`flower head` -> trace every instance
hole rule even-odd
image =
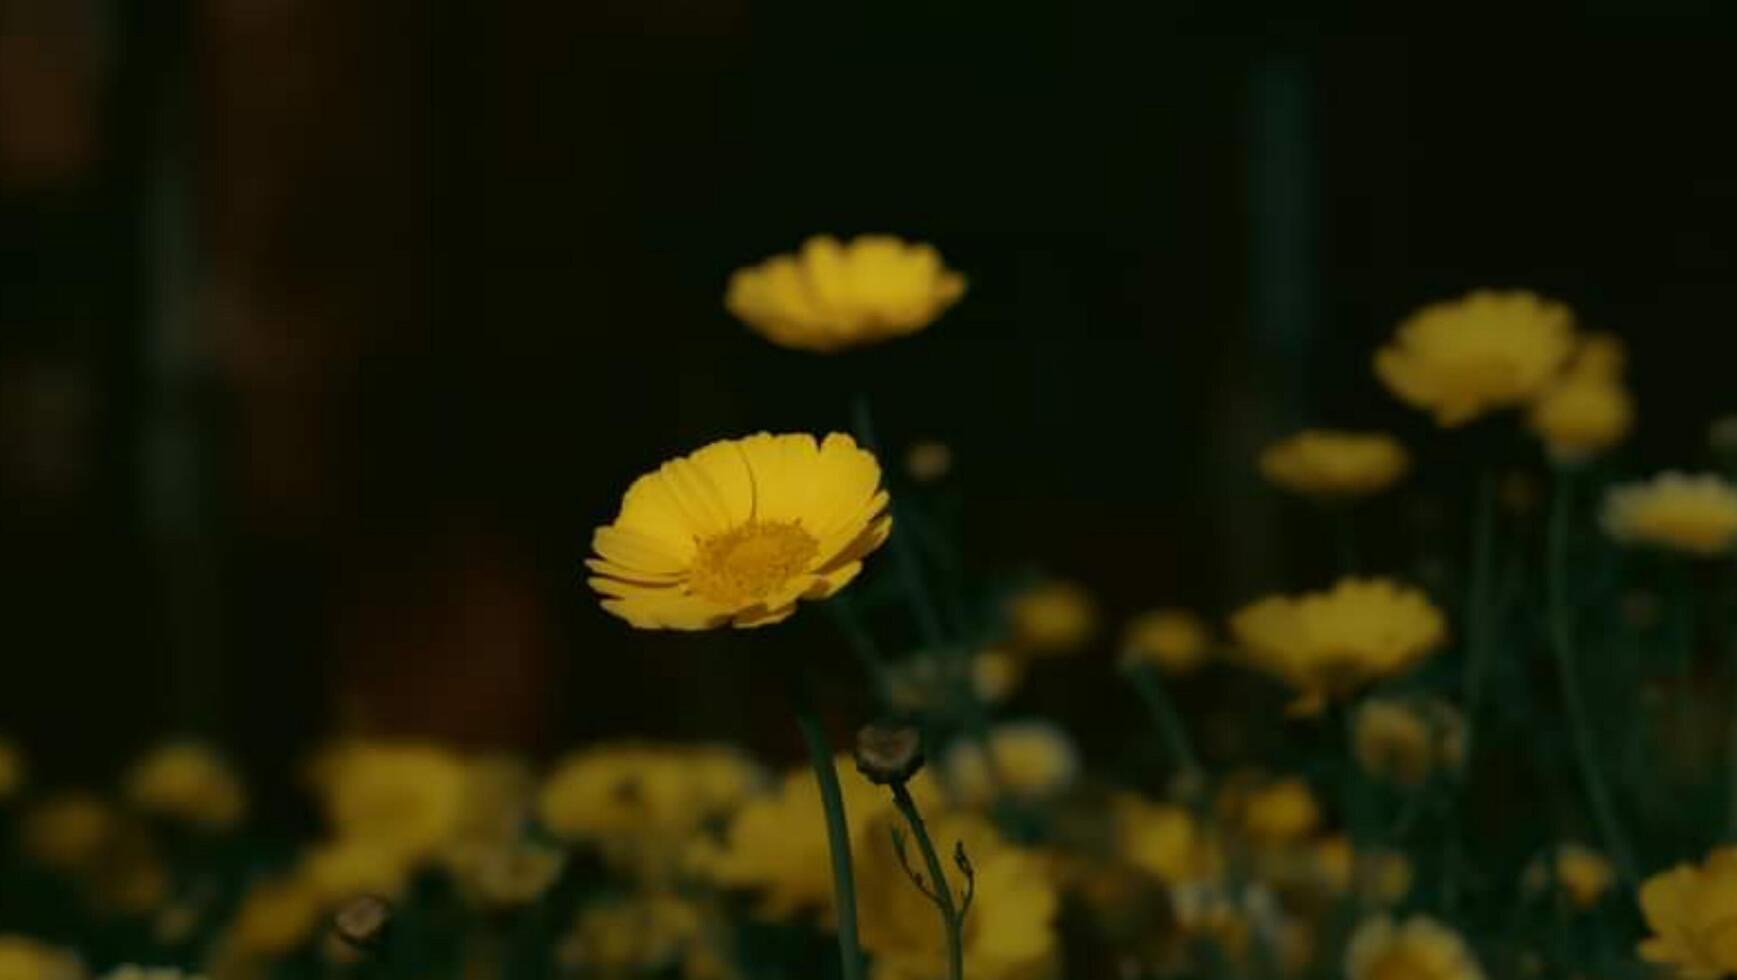
[[[1149,664],[1166,673],[1179,674],[1191,672],[1204,663],[1211,651],[1212,637],[1208,626],[1201,618],[1189,610],[1177,608],[1162,608],[1140,614],[1130,620],[1124,629],[1122,641],[1122,660],[1124,665]]]
[[[559,953],[562,964],[584,976],[615,978],[660,974],[679,964],[690,946],[700,938],[704,924],[700,909],[692,902],[675,894],[649,893],[619,900],[589,903],[584,907]]]
[[[1602,528],[1614,539],[1631,544],[1642,544],[1698,556],[1712,556],[1727,553],[1737,539],[1737,489],[1724,479],[1712,474],[1690,475],[1672,471],[1659,474],[1651,480],[1615,487],[1606,494],[1601,517]]]
[[[246,807],[245,791],[227,762],[210,747],[196,742],[173,742],[158,746],[138,761],[128,773],[125,781],[127,799],[140,811],[158,814],[208,829],[230,828],[241,819]]]
[[[730,312],[767,340],[782,347],[824,353],[870,344],[922,331],[965,293],[965,278],[945,267],[938,252],[927,244],[909,244],[889,235],[864,235],[844,244],[829,235],[809,238],[797,255],[780,255],[732,274],[724,302]]]
[[[0,980],[78,980],[86,975],[78,958],[69,952],[20,935],[0,934]]]
[[[1320,807],[1308,783],[1298,777],[1226,786],[1216,804],[1227,824],[1236,828],[1245,839],[1258,846],[1275,846],[1291,843],[1307,837],[1319,827],[1322,817]]]
[[[1409,465],[1409,457],[1403,446],[1390,436],[1380,433],[1361,433],[1324,430],[1306,430],[1268,446],[1261,454],[1259,464],[1262,475],[1278,487],[1297,493],[1325,499],[1343,499],[1369,496],[1389,488],[1403,476]]]
[[[1030,656],[1046,656],[1078,652],[1091,640],[1098,627],[1097,606],[1090,593],[1072,582],[1053,580],[1031,586],[1009,597],[1004,607],[1010,631],[1010,646],[1018,652]]]
[[[991,803],[998,789],[1018,797],[1037,798],[1051,795],[1067,787],[1079,772],[1079,758],[1073,742],[1061,728],[1047,722],[1027,721],[1000,725],[989,733],[989,753],[994,761],[993,767],[986,765],[983,747],[973,740],[959,740],[950,747],[943,762],[946,782],[960,801],[974,806]]]
[[[48,867],[73,871],[88,870],[99,861],[120,830],[120,822],[115,810],[100,798],[84,792],[65,792],[40,802],[26,814],[21,828],[23,849],[33,858]]]
[[[1168,803],[1151,802],[1130,794],[1117,797],[1113,805],[1115,845],[1118,853],[1132,866],[1172,886],[1195,881],[1215,880],[1223,870],[1223,855],[1217,841],[1185,807]]]
[[[1458,427],[1488,412],[1521,404],[1545,389],[1569,355],[1574,343],[1573,315],[1567,306],[1524,291],[1476,291],[1458,300],[1425,306],[1399,325],[1392,343],[1376,352],[1374,365],[1377,376],[1401,401],[1432,412],[1443,427]]]
[[[1680,977],[1711,980],[1737,973],[1737,881],[1737,845],[1714,849],[1701,866],[1681,865],[1651,877],[1640,886],[1639,898],[1643,915],[1653,935],[1640,944],[1639,953],[1648,962],[1674,968]]]
[[[1435,920],[1424,916],[1416,916],[1398,923],[1385,915],[1362,922],[1351,937],[1346,956],[1346,975],[1349,980],[1483,980],[1484,974],[1473,953],[1459,934]]]
[[[462,759],[436,745],[417,742],[377,741],[337,746],[322,760],[315,780],[328,820],[338,840],[354,842],[365,850],[396,855],[404,868],[431,857],[455,836],[466,807],[467,771]]]
[[[1273,596],[1244,607],[1232,617],[1230,627],[1252,665],[1295,687],[1301,697],[1294,710],[1304,713],[1319,710],[1328,698],[1343,696],[1373,680],[1407,671],[1445,641],[1446,627],[1442,613],[1420,592],[1388,580],[1346,578],[1328,591],[1293,597]]]
[[[1570,463],[1588,458],[1620,442],[1632,427],[1634,412],[1632,399],[1622,382],[1623,353],[1620,342],[1607,334],[1586,336],[1568,369],[1534,401],[1529,416],[1530,427],[1543,439],[1552,456]]]
[[[1543,891],[1555,886],[1576,907],[1586,909],[1595,906],[1616,881],[1612,863],[1600,852],[1580,844],[1565,843],[1551,850],[1545,857],[1533,862],[1526,870],[1523,884],[1532,891]]]
[[[1353,751],[1365,772],[1401,786],[1416,787],[1421,785],[1436,771],[1458,768],[1463,742],[1463,722],[1457,711],[1443,702],[1411,698],[1370,698],[1359,705],[1353,718]]]
[[[1356,851],[1347,835],[1337,834],[1317,841],[1311,848],[1312,865],[1319,882],[1332,893],[1341,895],[1352,893],[1365,900],[1383,906],[1392,906],[1403,900],[1410,891],[1414,880],[1414,870],[1404,852],[1389,850]]]
[[[591,586],[604,596],[603,608],[638,628],[694,630],[730,625],[749,627],[779,622],[793,614],[798,600],[829,598],[859,573],[863,559],[888,537],[891,522],[878,461],[846,435],[833,434],[818,442],[809,434],[760,435],[716,442],[641,477],[631,485],[614,522],[594,532]]]
[[[258,882],[251,887],[244,896],[229,927],[225,949],[226,954],[239,957],[262,956],[271,957],[286,954],[307,942],[318,928],[326,903],[310,881],[293,876],[288,878]]]

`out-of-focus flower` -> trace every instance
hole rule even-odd
[[[1484,974],[1472,951],[1458,933],[1428,916],[1416,916],[1398,923],[1385,915],[1362,922],[1352,936],[1346,953],[1346,975],[1349,980],[1483,980]]]
[[[245,811],[245,794],[240,782],[225,760],[209,746],[194,742],[173,742],[159,746],[137,761],[125,778],[125,791],[128,801],[140,811],[161,815],[207,829],[225,829],[237,823]]]
[[[979,700],[988,704],[996,704],[1005,701],[1015,693],[1025,676],[1025,662],[1002,649],[992,648],[978,652],[972,657],[970,666],[973,691]]]
[[[963,927],[965,975],[982,980],[1020,980],[1040,973],[1056,953],[1058,940],[1054,922],[1060,903],[1046,863],[1039,855],[1011,846],[981,817],[957,813],[934,816],[929,821],[936,841],[961,843],[974,869],[975,897]],[[862,944],[875,958],[875,980],[938,980],[946,976],[943,937],[937,926],[934,906],[905,875],[893,855],[888,833],[898,815],[885,809],[875,816],[867,839],[873,847],[858,865],[858,888]],[[954,896],[962,896],[966,882],[957,867],[945,869]]]
[[[315,781],[335,836],[341,841],[358,841],[377,850],[396,854],[405,868],[431,857],[455,836],[466,808],[467,770],[461,758],[436,745],[417,742],[373,741],[343,745],[331,750],[321,764]]]
[[[1457,769],[1462,762],[1464,737],[1463,720],[1455,708],[1434,699],[1406,698],[1370,698],[1358,706],[1354,714],[1352,738],[1354,753],[1360,765],[1372,775],[1406,787],[1419,787],[1436,771]]]
[[[1005,701],[1017,691],[1026,674],[1027,661],[1001,648],[991,647],[972,655],[964,665],[952,655],[923,653],[893,665],[885,673],[885,691],[891,706],[905,712],[919,712],[945,707],[961,694],[961,670],[969,670],[969,690],[983,704],[995,704]]]
[[[161,966],[155,967],[148,967],[136,965],[122,965],[105,974],[102,980],[203,980],[203,974],[190,974],[176,967]]]
[[[95,861],[85,871],[86,883],[94,903],[99,907],[131,915],[142,915],[156,911],[168,898],[172,884],[169,870],[161,858],[150,835],[142,825],[129,821],[118,821]]]
[[[464,795],[464,805],[458,821],[455,843],[500,842],[519,838],[532,814],[537,785],[534,773],[523,760],[503,755],[485,755],[468,760],[466,764],[467,789]]]
[[[758,265],[737,270],[729,282],[724,303],[729,311],[766,339],[782,347],[824,353],[870,344],[922,331],[965,293],[965,279],[945,266],[939,253],[928,244],[908,244],[893,236],[865,234],[845,244],[830,236],[808,238],[797,255],[778,255]]]
[[[1409,457],[1403,446],[1388,434],[1311,429],[1300,432],[1270,445],[1260,454],[1259,467],[1264,477],[1278,487],[1300,494],[1326,499],[1345,499],[1369,496],[1387,489],[1399,480],[1409,467]]]
[[[702,925],[701,913],[691,901],[672,894],[653,893],[588,904],[581,911],[571,933],[557,953],[563,965],[585,976],[610,978],[655,975],[680,963],[687,946],[699,936]]]
[[[1151,802],[1128,793],[1117,797],[1113,805],[1114,834],[1117,853],[1134,867],[1172,886],[1192,881],[1216,879],[1223,870],[1223,855],[1218,843],[1186,808],[1172,804]]]
[[[308,942],[316,932],[326,905],[314,885],[301,877],[292,877],[255,883],[245,894],[228,930],[225,947],[225,954],[243,957],[273,957],[285,955]]]
[[[84,792],[68,792],[43,800],[26,813],[21,829],[23,850],[35,860],[52,868],[69,871],[87,870],[96,862],[113,839],[119,825],[116,811],[100,798]]]
[[[1053,580],[1031,586],[1009,597],[1005,605],[1011,648],[1020,654],[1030,656],[1046,656],[1079,652],[1093,638],[1098,626],[1098,611],[1092,596],[1084,588],[1069,582]]]
[[[1321,820],[1320,807],[1308,784],[1300,778],[1285,778],[1266,782],[1249,781],[1242,784],[1229,783],[1220,794],[1217,807],[1227,825],[1236,828],[1245,839],[1258,846],[1276,846],[1291,843],[1307,837],[1315,831]]]
[[[532,903],[549,889],[559,877],[566,863],[562,850],[528,840],[495,843],[481,842],[467,844],[448,853],[446,865],[467,898],[476,904],[488,908],[514,907]]]
[[[1071,739],[1060,727],[1046,722],[1028,721],[1000,725],[988,734],[989,752],[994,765],[986,765],[983,746],[972,740],[957,740],[949,749],[943,762],[946,783],[962,803],[973,806],[989,805],[1000,791],[1016,798],[1035,799],[1055,794],[1068,787],[1080,771],[1078,753]]]
[[[1712,556],[1728,553],[1737,537],[1737,489],[1724,479],[1714,474],[1691,475],[1668,470],[1650,480],[1618,486],[1607,492],[1600,520],[1607,535],[1627,544],[1646,545],[1697,556]]]
[[[1529,423],[1555,458],[1569,463],[1583,460],[1620,442],[1632,428],[1634,414],[1633,401],[1622,381],[1623,352],[1620,341],[1606,333],[1586,336],[1567,370],[1540,395],[1530,410]]]
[[[939,440],[922,440],[913,443],[907,450],[905,458],[906,474],[914,481],[921,484],[935,483],[943,479],[950,473],[953,463],[953,453],[951,447]]]
[[[799,600],[828,598],[859,574],[863,559],[885,541],[892,527],[878,461],[848,436],[835,433],[818,442],[808,434],[760,435],[715,442],[637,479],[626,492],[616,520],[594,532],[591,586],[604,596],[603,608],[640,629],[702,630],[728,625],[751,627],[780,622],[794,613]]]
[[[18,793],[25,783],[27,776],[27,766],[23,752],[16,744],[6,738],[0,738],[0,803],[5,802]]]
[[[1565,842],[1529,864],[1524,874],[1523,882],[1529,891],[1544,892],[1555,886],[1576,907],[1586,909],[1595,906],[1615,882],[1615,873],[1610,861],[1600,852],[1580,844]]]
[[[1189,610],[1178,608],[1160,608],[1140,614],[1129,621],[1122,634],[1122,665],[1149,664],[1166,673],[1181,674],[1191,672],[1203,664],[1211,651],[1212,637],[1209,628],[1201,618]]]
[[[1414,880],[1414,870],[1410,861],[1403,852],[1390,850],[1356,851],[1347,836],[1336,834],[1321,839],[1313,844],[1310,855],[1317,878],[1332,894],[1355,894],[1363,900],[1382,906],[1397,905],[1409,894]]]
[[[413,868],[405,852],[390,844],[364,837],[353,837],[324,843],[312,848],[303,855],[298,871],[299,876],[312,887],[327,905],[366,893],[395,898],[403,889]]]
[[[1405,672],[1437,648],[1446,638],[1445,618],[1422,592],[1384,579],[1345,578],[1328,591],[1293,597],[1273,596],[1248,605],[1233,615],[1229,627],[1251,665],[1291,685],[1300,696],[1292,711],[1305,714],[1320,711],[1328,699],[1343,697],[1372,681]]]
[[[74,954],[21,935],[0,934],[0,980],[78,980],[86,975],[83,966]]]
[[[1639,899],[1643,914],[1652,935],[1638,946],[1642,960],[1671,968],[1681,977],[1708,980],[1737,974],[1737,918],[1732,914],[1737,905],[1737,846],[1724,846],[1711,851],[1702,866],[1680,865],[1647,879],[1640,888]]]
[[[1394,395],[1412,406],[1432,412],[1443,427],[1458,427],[1490,411],[1520,405],[1537,395],[1551,382],[1572,351],[1574,343],[1574,317],[1569,307],[1524,291],[1485,291],[1474,291],[1461,299],[1423,307],[1400,324],[1390,344],[1375,352],[1374,367],[1378,377]]]

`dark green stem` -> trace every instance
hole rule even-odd
[[[939,856],[922,817],[905,784],[899,781],[891,786],[895,803],[909,827],[923,857],[933,891],[925,890],[938,907],[946,943],[949,980],[963,980],[963,917],[956,904]]]
[[[1190,784],[1197,779],[1201,771],[1198,759],[1186,730],[1176,709],[1154,668],[1148,664],[1134,664],[1126,670],[1137,693],[1146,707],[1156,728],[1180,774]]]
[[[842,973],[843,980],[864,980],[864,963],[858,936],[855,888],[847,815],[831,749],[804,682],[797,688],[796,715],[816,779],[825,815],[834,891]]]
[[[1465,645],[1463,688],[1465,768],[1460,772],[1449,812],[1462,808],[1466,779],[1470,769],[1492,651],[1491,621],[1493,617],[1496,481],[1492,473],[1486,472],[1479,477],[1474,506],[1471,568],[1464,613]],[[1450,915],[1455,909],[1459,896],[1462,854],[1459,821],[1451,819],[1444,839],[1443,872],[1443,904]]]

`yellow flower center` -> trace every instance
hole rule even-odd
[[[725,605],[741,605],[765,598],[794,576],[804,571],[819,549],[819,542],[796,521],[782,522],[752,522],[699,542],[690,577],[690,588],[696,595]]]

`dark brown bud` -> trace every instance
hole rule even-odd
[[[872,782],[881,785],[894,785],[906,782],[920,770],[924,763],[920,734],[915,727],[877,724],[863,726],[858,732],[854,756],[857,770]]]
[[[378,949],[383,942],[391,921],[392,911],[391,905],[386,899],[370,895],[365,895],[349,900],[339,907],[332,919],[333,930],[344,942],[359,950],[370,951]]]

